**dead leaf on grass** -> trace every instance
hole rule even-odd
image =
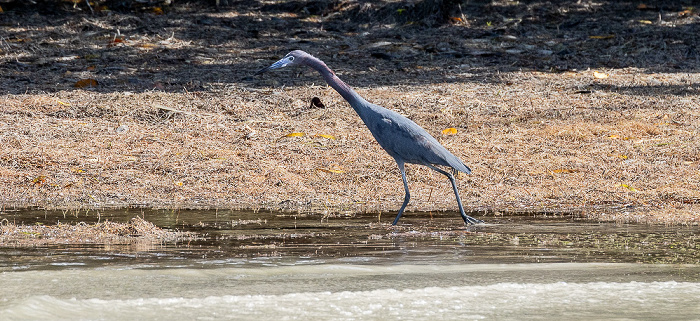
[[[294,133],[290,133],[282,137],[301,137],[305,136],[305,133],[301,132],[292,132]]]
[[[552,171],[554,173],[558,173],[567,174],[579,172],[579,170],[575,169],[557,169]]]
[[[97,80],[93,79],[80,79],[82,80],[78,80],[74,85],[75,88],[96,87],[99,86]]]
[[[633,192],[637,192],[639,191],[635,188],[627,184],[621,183],[617,186],[622,187],[623,187]]]
[[[315,108],[313,107],[321,108],[325,108],[325,105],[321,102],[320,98],[316,97],[313,97],[311,101],[311,105],[310,108]]]
[[[122,36],[117,36],[109,42],[107,46],[108,47],[113,47],[121,43],[125,43],[125,41]]]
[[[141,43],[136,46],[143,49],[153,49],[158,47],[158,45],[151,43]]]
[[[609,77],[609,75],[605,73],[597,71],[594,71],[594,77],[598,79],[604,79]]]
[[[453,128],[447,128],[442,131],[442,134],[446,136],[453,135],[457,134],[457,129]]]
[[[319,137],[320,137],[328,139],[335,140],[336,138],[334,136],[325,134],[317,134],[314,136]]]
[[[331,169],[317,168],[316,170],[328,173],[342,173],[345,172],[341,170]]]
[[[653,22],[648,20],[638,20],[639,23],[646,24],[650,25],[654,23]]]
[[[589,36],[590,39],[610,39],[615,38],[615,35],[613,34],[609,35],[601,35]]]
[[[32,180],[32,184],[35,185],[41,185],[45,183],[46,181],[46,176],[42,175],[38,176]]]

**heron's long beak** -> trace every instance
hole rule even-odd
[[[270,70],[282,68],[286,66],[293,61],[287,57],[286,57],[274,63],[270,66],[262,69],[256,72],[255,75],[258,75]]]

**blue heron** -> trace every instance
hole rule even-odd
[[[424,165],[448,177],[452,185],[457,201],[461,216],[466,224],[474,224],[483,222],[465,214],[457,188],[453,174],[434,166],[439,165],[451,168],[453,173],[462,172],[470,174],[471,170],[458,158],[451,153],[424,129],[411,120],[395,112],[371,103],[367,101],[341,80],[335,74],[326,64],[317,58],[301,50],[295,50],[270,66],[259,70],[256,75],[272,70],[288,66],[305,65],[319,72],[327,83],[339,93],[352,107],[363,121],[379,144],[396,162],[401,174],[405,191],[404,201],[392,225],[396,225],[403,213],[410,199],[410,195],[404,167],[405,163]]]

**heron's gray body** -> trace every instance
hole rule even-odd
[[[472,171],[445,148],[430,134],[411,120],[395,112],[371,103],[363,112],[367,117],[360,116],[380,146],[391,156],[395,159],[400,159],[407,163],[423,165],[440,165],[449,167],[468,174]]]
[[[448,167],[468,174],[472,171],[458,158],[441,145],[437,140],[421,127],[411,120],[393,111],[368,102],[335,75],[335,73],[320,60],[300,50],[295,50],[271,66],[260,70],[258,74],[268,70],[280,68],[290,65],[306,65],[319,72],[327,83],[346,99],[363,121],[381,147],[396,161],[401,173],[405,191],[405,196],[403,204],[393,224],[397,223],[410,199],[410,195],[405,174],[404,163],[424,165],[447,176],[451,181],[462,217],[467,224],[482,222],[465,214],[461,202],[453,175],[434,166],[439,165]]]

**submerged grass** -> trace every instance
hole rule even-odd
[[[194,239],[193,234],[188,233],[164,230],[139,217],[135,217],[127,223],[120,223],[108,221],[90,224],[86,223],[69,224],[61,223],[50,225],[37,224],[33,225],[17,224],[12,223],[7,220],[0,221],[0,245],[5,247],[20,246],[38,246],[52,244],[116,244],[139,245],[144,246],[150,244],[166,243]]]

